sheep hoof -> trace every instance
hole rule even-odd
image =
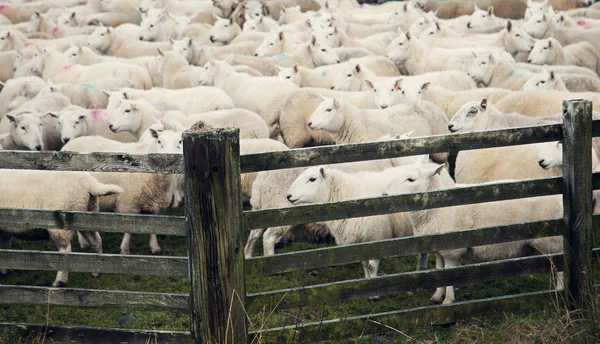
[[[431,297],[430,300],[432,302],[435,304],[439,304],[442,303],[442,298],[440,297],[438,297],[435,295]]]
[[[159,249],[151,249],[152,254],[155,255],[160,255],[162,252],[161,248],[157,248]]]
[[[380,296],[371,296],[373,297],[369,297],[368,300],[371,301],[378,301],[380,298]]]
[[[55,281],[52,283],[52,287],[55,287],[62,288],[66,287],[67,282],[61,281]]]
[[[126,255],[130,254],[130,250],[128,249],[121,249],[120,254],[122,255]]]
[[[455,302],[455,300],[451,299],[446,299],[441,303],[444,304],[451,304]]]
[[[100,274],[98,273],[91,273],[91,276],[95,278],[99,277]]]

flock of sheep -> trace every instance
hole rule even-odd
[[[495,129],[560,122],[562,99],[583,98],[600,105],[600,9],[586,0],[504,1],[515,6],[496,6],[507,19],[495,15],[494,9],[425,0],[360,5],[354,0],[191,0],[49,0],[34,2],[15,0],[0,5],[0,148],[7,150],[152,153],[182,153],[182,132],[200,122],[205,127],[239,127],[242,154],[283,150],[315,145],[342,144]],[[448,153],[246,174],[242,175],[243,197],[256,209],[426,191],[510,179],[542,178],[561,174],[562,143],[554,143],[464,151],[457,155],[454,179],[448,174]],[[164,208],[179,206],[183,200],[182,175],[0,170],[0,207],[53,209],[155,214]],[[542,197],[255,230],[249,236],[244,254],[251,258],[256,241],[262,237],[265,256],[275,254],[275,245],[295,240],[318,240],[331,235],[339,245],[560,217],[563,203],[559,195]],[[529,251],[554,254],[563,248],[560,236],[436,253],[436,268],[458,265],[461,258],[483,261],[519,256]],[[49,229],[49,235],[61,252],[71,252],[72,231]],[[80,245],[102,253],[102,239],[98,233],[77,233]],[[455,302],[453,287],[439,288],[432,299],[437,302]],[[0,248],[9,248],[11,238],[21,233],[4,225],[0,231]],[[378,260],[363,262],[365,278],[377,276]],[[128,255],[131,234],[125,234],[119,250]],[[68,280],[67,272],[60,271],[52,285],[64,285]],[[162,251],[155,235],[149,239],[152,254]],[[600,151],[593,149],[595,168]],[[427,265],[422,254],[419,269]]]

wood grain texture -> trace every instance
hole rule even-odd
[[[139,292],[104,290],[98,290],[67,288],[55,288],[24,286],[4,285],[0,285],[0,304],[39,305],[48,305],[87,308],[100,308],[141,310],[154,311],[167,311],[188,312],[188,295],[179,294]]]
[[[64,171],[79,171],[112,172],[165,173],[183,173],[182,155],[178,154],[141,154],[119,153],[80,153],[74,152],[52,151],[37,152],[31,151],[0,151],[0,168],[7,169],[47,170]]]
[[[431,191],[422,193],[406,194],[384,197],[378,197],[328,203],[313,204],[282,208],[248,211],[244,212],[245,226],[247,230],[324,221],[395,213],[468,204],[550,195],[562,193],[562,177],[552,177],[544,179],[532,179],[520,181],[505,181],[476,186],[460,187],[444,190]]]
[[[185,216],[141,215],[73,211],[29,209],[16,209],[0,208],[0,227],[16,230],[23,230],[41,228],[63,229],[85,231],[93,231],[140,234],[160,234],[182,236],[186,236],[185,221]]]
[[[35,336],[45,337],[47,342],[49,341],[61,343],[78,344],[112,344],[116,343],[137,344],[149,344],[153,343],[168,344],[191,344],[190,332],[140,330],[132,329],[99,328],[80,326],[57,326],[42,324],[16,323],[5,323],[0,323],[0,328],[16,335],[26,337],[32,334]]]
[[[247,333],[245,309],[244,241],[242,217],[241,178],[239,167],[239,129],[219,129],[210,131],[187,131],[183,133],[185,172],[185,211],[187,222],[190,290],[191,330],[193,343],[217,343],[221,344],[246,343]]]
[[[563,213],[566,229],[564,233],[563,248],[565,263],[565,295],[572,308],[585,311],[592,311],[594,302],[592,273],[592,259],[591,255],[593,244],[592,232],[593,228],[592,177],[591,139],[592,102],[585,100],[569,100],[563,102],[563,129],[564,133],[563,146],[563,209]]]
[[[0,250],[0,268],[20,270],[40,270],[51,271],[64,270],[74,272],[108,273],[142,275],[150,275],[170,277],[187,277],[187,257],[165,257],[134,255],[99,254],[91,253],[69,253],[46,251],[22,250]]]
[[[372,259],[414,255],[424,252],[431,252],[520,240],[544,237],[561,234],[565,226],[562,219],[550,219],[548,220],[503,226],[480,228],[423,236],[406,237],[387,240],[332,247],[250,258],[246,260],[246,273],[262,275],[311,269],[354,263]]]

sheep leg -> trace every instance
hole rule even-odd
[[[123,254],[129,254],[130,252],[130,243],[132,235],[129,233],[124,233],[124,234],[121,245],[120,246],[120,253]]]
[[[454,303],[455,301],[455,291],[453,286],[446,286],[446,296],[443,302],[443,304],[447,304]],[[452,259],[448,257],[445,257],[445,267],[450,267],[459,266],[460,264],[459,260],[457,259]]]
[[[275,230],[274,228],[269,228],[264,232],[263,237],[263,252],[264,256],[274,255],[275,253],[275,246],[276,244],[281,238],[280,232]]]
[[[561,291],[564,290],[564,273],[563,271],[559,271],[557,272],[556,281],[556,289],[557,291]]]
[[[428,253],[421,253],[419,256],[417,266],[417,271],[422,271],[427,270],[428,260]]]
[[[151,250],[152,253],[155,254],[160,254],[161,252],[161,248],[158,243],[157,236],[156,234],[150,234],[150,239],[149,243]]]
[[[85,247],[89,247],[96,253],[102,254],[103,252],[102,243],[102,239],[98,231],[90,232],[86,231],[81,233],[78,232],[78,236],[80,236],[80,244],[82,239],[87,243]],[[92,277],[98,277],[99,273],[95,272],[91,273]]]
[[[48,231],[50,238],[54,243],[60,252],[72,252],[71,242],[73,234],[72,231],[52,229]],[[68,280],[68,271],[58,271],[56,277],[56,278],[52,284],[53,287],[63,287],[67,284]]]
[[[245,246],[245,258],[251,258],[253,255],[254,247],[257,240],[261,237],[262,237],[267,228],[263,228],[265,229],[257,229],[251,230],[250,234],[247,240],[247,242]]]
[[[364,270],[364,274],[366,279],[370,278],[369,262],[367,261],[362,261],[363,268]]]
[[[437,287],[435,292],[431,299],[434,303],[440,303],[444,300],[445,294],[445,288],[443,287]],[[444,259],[442,255],[438,253],[436,253],[436,269],[440,269],[444,268]]]
[[[86,237],[79,231],[77,231],[77,235],[81,250],[82,249],[86,249],[84,248],[90,247],[90,244]]]
[[[12,241],[12,236],[6,233],[0,232],[0,249],[10,249]],[[9,272],[5,269],[0,269],[0,274],[4,275],[8,273]]]
[[[366,278],[378,277],[377,276],[378,268],[379,266],[380,260],[369,260],[367,266],[367,272],[369,273],[369,277]],[[377,300],[381,297],[378,295],[374,296],[369,297],[369,300]]]

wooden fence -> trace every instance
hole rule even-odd
[[[127,154],[0,151],[0,168],[116,172],[185,173],[185,217],[132,215],[23,209],[0,209],[0,222],[15,227],[32,227],[187,236],[189,258],[6,250],[0,250],[0,267],[9,269],[141,274],[179,277],[190,276],[190,295],[0,285],[0,303],[13,304],[124,308],[135,310],[171,310],[190,313],[190,332],[107,329],[0,323],[0,327],[18,328],[23,331],[46,331],[49,336],[67,338],[76,342],[111,342],[146,343],[150,338],[162,343],[316,342],[376,333],[417,323],[447,323],[488,313],[528,309],[545,304],[554,291],[544,291],[366,315],[253,331],[249,330],[246,322],[248,306],[286,309],[446,285],[456,285],[561,270],[565,272],[565,297],[570,307],[587,310],[591,308],[592,282],[592,261],[600,252],[592,249],[592,228],[600,219],[592,216],[592,188],[600,188],[600,176],[591,173],[591,136],[600,136],[600,121],[592,122],[592,107],[589,101],[575,100],[563,102],[564,123],[560,124],[379,142],[320,147],[240,156],[238,129],[226,129],[204,132],[185,132],[183,161],[180,155],[131,155]],[[563,177],[507,182],[420,193],[275,209],[242,211],[240,177],[242,173],[442,152],[547,142],[563,140]],[[245,232],[253,229],[494,201],[550,195],[563,194],[564,217],[533,222],[309,250],[244,259]],[[392,274],[370,279],[361,279],[250,294],[245,292],[245,276],[274,274],[348,264],[366,260],[400,256],[549,236],[564,236],[564,254],[526,257],[443,269]]]

